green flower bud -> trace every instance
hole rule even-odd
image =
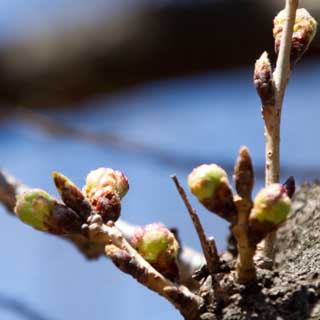
[[[98,169],[91,171],[88,175],[86,179],[86,184],[83,190],[88,199],[89,199],[99,190],[103,189],[107,189],[114,192],[117,192],[121,200],[125,196],[129,188],[128,180],[126,176],[122,172],[114,170],[110,168],[98,168]]]
[[[228,221],[232,221],[236,216],[236,209],[233,200],[233,196],[226,172],[220,167],[215,164],[203,164],[194,169],[188,176],[188,185],[191,191],[197,198],[209,211],[214,212]]]
[[[293,30],[292,42],[291,53],[291,66],[293,67],[295,63],[299,60],[308,48],[314,37],[316,33],[317,29],[317,23],[315,19],[310,15],[306,9],[301,8],[297,10],[295,22]],[[279,51],[282,36],[282,32],[284,27],[285,21],[285,11],[281,10],[274,20],[274,26],[273,33],[275,40],[275,50],[277,54]]]
[[[257,195],[254,202],[254,206],[250,215],[250,220],[254,219],[260,222],[266,222],[270,223],[274,225],[278,225],[286,220],[291,208],[291,201],[288,196],[286,188],[281,184],[271,184],[271,185],[261,190]]]
[[[67,177],[58,172],[52,172],[52,176],[56,187],[64,203],[69,207],[74,210],[85,220],[86,220],[91,213],[91,207],[89,202],[82,193],[80,189]]]
[[[31,189],[17,197],[16,205],[14,210],[20,220],[38,230],[56,234],[64,234],[77,233],[81,231],[82,220],[79,217],[74,211],[61,204],[54,198],[44,191],[40,189]]]
[[[153,223],[145,226],[136,228],[136,229],[131,239],[131,243],[133,246],[148,262],[153,263],[157,261],[161,255],[165,254],[175,259],[177,256],[179,245],[172,232],[167,229],[163,224],[159,223]]]
[[[145,226],[136,228],[136,229],[131,239],[131,244],[138,252],[142,257],[152,265],[160,272],[165,274],[171,278],[176,278],[178,270],[175,262],[177,257],[179,246],[178,242],[172,232],[168,230],[165,226],[160,223],[153,223]]]
[[[15,212],[19,219],[25,223],[35,228],[43,231],[47,231],[48,229],[45,222],[50,215],[56,202],[50,195],[43,190],[39,189],[32,189],[18,196],[15,208]]]
[[[220,184],[224,181],[228,181],[227,174],[222,168],[215,164],[203,164],[194,169],[188,176],[188,183],[190,190],[198,199],[200,201],[210,198],[214,195],[218,188]]]

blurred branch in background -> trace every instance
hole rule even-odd
[[[175,1],[138,5],[134,11],[126,11],[116,17],[97,20],[92,23],[80,23],[72,28],[51,28],[23,40],[14,40],[4,46],[0,44],[0,105],[49,106],[65,105],[78,103],[98,94],[106,94],[146,81],[174,76],[203,72],[214,69],[251,64],[262,50],[269,49],[273,46],[270,31],[270,25],[275,11],[274,2],[246,0],[233,1],[229,0],[217,1]],[[313,48],[311,54],[319,54],[319,48]]]
[[[213,158],[217,159],[216,162],[221,164],[225,168],[227,172],[232,172],[234,166],[233,162],[222,158],[218,155],[205,159],[202,154],[201,158],[193,154],[181,154],[160,148],[155,145],[150,145],[140,141],[136,141],[131,139],[126,136],[122,136],[109,132],[94,132],[82,127],[69,125],[58,119],[52,116],[49,116],[37,111],[32,111],[25,108],[17,108],[14,113],[11,113],[10,117],[15,118],[21,121],[29,124],[46,134],[56,137],[60,136],[70,138],[104,147],[108,147],[122,152],[126,152],[130,154],[135,154],[159,163],[173,167],[177,170],[188,170],[202,162],[211,163]],[[284,164],[282,170],[283,176],[291,176],[293,171],[299,173],[299,176],[296,176],[297,179],[306,179],[310,177],[320,176],[320,170],[316,167],[303,167],[287,166]],[[255,175],[258,180],[264,179],[264,165],[255,164]]]
[[[31,307],[26,303],[17,298],[8,296],[7,294],[0,293],[0,309],[7,310],[16,316],[20,319],[31,320],[47,320],[52,319],[44,315],[40,314],[40,313]]]

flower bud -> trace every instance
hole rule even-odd
[[[236,210],[234,205],[232,192],[228,180],[226,172],[220,167],[215,164],[203,164],[194,169],[188,176],[188,185],[191,191],[208,210],[216,213],[222,217],[230,221],[233,217]]]
[[[301,8],[297,10],[295,22],[293,30],[292,43],[290,59],[291,61],[291,68],[299,60],[308,48],[314,37],[316,33],[317,27],[317,23],[315,19],[310,15],[306,9]],[[285,21],[285,11],[281,10],[274,20],[274,26],[273,33],[275,40],[275,50],[278,55],[282,36],[282,32],[284,27]]]
[[[121,198],[123,198],[127,192],[129,188],[128,180],[122,172],[118,171],[108,168],[99,168],[92,171],[87,175],[86,184],[83,189],[84,194],[88,199],[93,209],[99,213],[102,217],[105,222],[110,220],[115,221],[119,218],[121,209]]]
[[[108,188],[109,190],[117,192],[121,200],[125,196],[129,188],[128,179],[121,171],[117,171],[110,168],[98,168],[98,169],[91,171],[88,175],[86,179],[86,184],[84,190],[85,195],[89,198],[98,190]]]
[[[131,244],[145,260],[149,262],[152,266],[160,272],[171,278],[176,278],[178,272],[176,262],[179,246],[179,245],[173,233],[160,223],[153,223],[145,226],[136,228],[136,229],[131,239]]]
[[[225,171],[220,167],[215,164],[203,164],[196,168],[189,174],[188,179],[188,184],[191,192],[197,197],[199,201],[210,198],[216,191],[223,180],[227,179],[227,175]]]
[[[285,187],[281,184],[271,184],[271,185],[261,190],[257,195],[254,201],[254,206],[252,211],[250,215],[250,220],[255,219],[261,222],[269,222],[275,225],[279,225],[281,223],[286,220],[291,208],[291,201],[288,195]]]
[[[91,212],[91,207],[89,202],[82,193],[80,189],[67,177],[58,172],[52,172],[52,176],[56,187],[64,203],[69,207],[75,211],[85,220],[87,219]]]
[[[81,228],[82,222],[78,215],[72,210],[61,204],[47,193],[40,189],[31,189],[18,196],[15,208],[15,212],[19,219],[25,223],[39,230],[55,234],[68,234],[80,232]]]
[[[266,53],[265,51],[255,63],[254,78],[254,83],[256,87],[257,92],[261,99],[262,105],[267,106],[273,106],[275,103],[275,92],[273,82],[273,75],[270,61],[269,60],[267,51]]]
[[[18,196],[15,208],[15,212],[19,219],[25,223],[39,230],[46,231],[47,229],[45,222],[48,218],[52,211],[55,204],[55,200],[46,192],[40,189],[32,189]]]
[[[254,184],[254,171],[252,162],[250,154],[248,148],[243,145],[240,149],[237,161],[234,169],[234,173],[233,177],[238,195],[243,198],[245,198],[251,201],[251,195]]]
[[[120,217],[121,209],[121,199],[117,193],[107,188],[105,188],[96,191],[89,199],[90,202],[93,209],[100,214],[102,218],[105,223],[109,221],[116,221]]]

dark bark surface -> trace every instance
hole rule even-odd
[[[229,297],[224,302],[213,319],[259,319],[264,320],[275,319],[279,320],[320,319],[320,209],[319,205],[320,195],[320,182],[311,185],[305,184],[300,187],[295,196],[292,214],[284,226],[278,230],[278,238],[276,252],[276,264],[273,271],[258,269],[258,284],[247,288],[235,285],[230,276],[221,277],[221,285],[227,289]]]

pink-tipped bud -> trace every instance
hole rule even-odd
[[[275,225],[279,224],[286,220],[291,208],[291,201],[288,196],[286,188],[281,184],[271,184],[271,185],[261,190],[257,195],[254,201],[254,206],[250,215],[250,219],[256,219],[261,222],[269,222]]]
[[[297,10],[295,22],[293,30],[292,43],[290,59],[292,68],[296,62],[301,58],[308,48],[314,37],[316,33],[317,29],[317,24],[316,20],[312,17],[306,9],[301,8]],[[282,36],[282,34],[285,22],[285,11],[281,10],[274,20],[274,26],[273,33],[275,40],[275,50],[278,55]]]
[[[121,200],[126,194],[129,188],[128,180],[124,174],[120,171],[116,171],[110,168],[98,168],[98,169],[91,171],[88,175],[86,179],[86,184],[83,189],[83,192],[88,199],[93,209],[99,213],[100,213],[104,220],[105,221],[110,220],[115,221],[119,218],[121,209]]]
[[[291,201],[287,193],[287,190],[285,186],[281,184],[271,184],[271,185],[261,190],[257,195],[254,202],[254,206],[250,214],[249,219],[249,232],[251,241],[253,244],[257,244],[271,232],[277,229],[278,226],[285,221],[291,209]]]
[[[120,171],[114,170],[110,168],[104,168],[102,167],[92,171],[87,175],[86,182],[84,189],[85,194],[89,199],[97,190],[108,189],[117,192],[120,198],[123,198],[126,194],[129,188],[128,180],[126,176]]]

